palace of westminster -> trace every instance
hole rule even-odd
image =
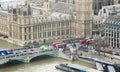
[[[26,0],[24,4],[20,4],[20,2],[18,2],[16,6],[8,4],[6,10],[1,4],[0,15],[0,34],[7,36],[9,41],[23,46],[29,43],[38,42],[42,42],[47,41],[45,42],[54,41],[58,41],[75,38],[91,37],[92,33],[92,22],[93,11],[92,6],[93,0],[72,0],[75,6],[75,10],[71,10],[73,11],[68,13],[66,12],[60,12],[56,9],[57,10],[53,10],[50,8],[50,4],[49,0],[36,0],[34,1],[30,0]],[[40,2],[35,2],[35,1],[39,1]],[[64,6],[59,6],[62,7]]]

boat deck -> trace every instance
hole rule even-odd
[[[103,72],[92,68],[91,68],[81,65],[75,64],[68,64],[68,66],[74,68],[82,70],[88,72]]]
[[[79,71],[88,72],[101,72],[103,71],[99,71],[95,69],[84,66],[76,64],[59,64],[61,65],[57,65],[56,68],[64,71],[75,72],[81,72]]]

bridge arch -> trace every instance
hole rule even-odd
[[[17,61],[23,63],[27,62],[26,61],[25,59],[11,59],[7,62]]]
[[[30,63],[32,59],[33,60],[35,58],[43,56],[41,55],[37,54],[39,55],[35,55],[31,57],[29,57],[29,61]]]
[[[36,61],[40,60],[43,60],[51,58],[52,58],[54,57],[49,55],[45,54],[47,55],[39,55],[35,57],[33,57],[30,59],[30,63],[31,62],[35,60],[35,61],[38,60]]]
[[[25,62],[18,60],[14,59],[16,60],[9,60],[6,62],[2,64],[6,66],[11,66],[19,64],[23,64]]]

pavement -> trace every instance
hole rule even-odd
[[[89,49],[88,52],[83,51],[79,50],[77,50],[77,54],[80,55],[81,55],[82,52],[82,56],[84,56],[98,59],[104,61],[112,63],[115,63],[120,64],[120,56],[115,55],[111,54],[104,53],[106,54],[104,55],[105,54],[101,52],[99,56],[99,53],[94,51],[93,49]],[[113,50],[115,51],[119,51],[119,49],[115,49],[117,50]]]
[[[76,50],[77,54],[76,52],[77,56],[82,56],[80,55],[87,57],[89,57],[103,61],[110,62],[108,63],[112,63],[115,64],[113,63],[120,64],[120,56],[115,55],[111,54],[105,53],[105,56],[104,53],[101,52],[99,56],[99,53],[94,50],[91,46],[87,46],[90,48],[88,48],[84,45],[79,45],[79,43],[75,43],[77,45],[74,47],[73,45],[73,47],[77,49]],[[112,50],[116,52],[120,50],[118,49],[114,49],[115,50]],[[83,50],[84,48],[84,52]],[[85,50],[85,48],[86,48],[86,49]],[[87,51],[87,49],[88,49],[88,50]],[[74,52],[74,54],[75,54],[75,53]]]

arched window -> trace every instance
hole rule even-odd
[[[106,9],[103,9],[103,13],[106,13]]]
[[[40,15],[44,14],[42,13],[44,12],[40,11]]]
[[[111,15],[110,11],[109,14],[110,15]]]

